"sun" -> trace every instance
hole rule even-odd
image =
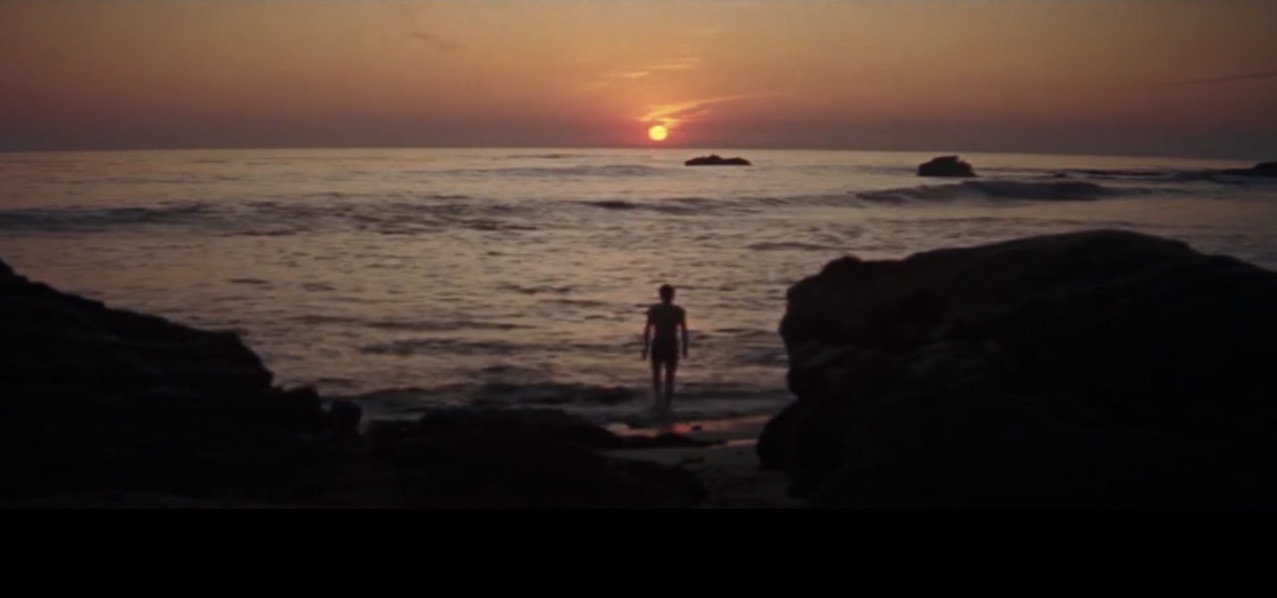
[[[656,125],[650,128],[648,132],[649,138],[654,141],[663,141],[669,135],[667,130],[664,126]]]

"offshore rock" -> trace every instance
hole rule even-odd
[[[917,167],[917,175],[927,177],[945,177],[956,178],[975,177],[976,175],[971,165],[954,155],[937,157]]]
[[[722,165],[750,166],[752,164],[749,161],[739,157],[727,158],[723,158],[715,154],[714,155],[702,156],[685,161],[685,166]]]

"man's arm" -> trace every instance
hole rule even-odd
[[[651,338],[651,334],[653,323],[652,312],[650,308],[647,314],[646,322],[643,333],[643,345],[641,353],[643,359],[647,358]]]
[[[680,311],[679,327],[681,328],[682,352],[684,358],[688,357],[689,336],[686,319],[686,311]]]

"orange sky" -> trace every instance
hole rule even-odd
[[[1277,2],[1270,0],[208,0],[6,0],[0,3],[0,149],[353,146],[645,146],[647,127],[663,122],[671,131],[664,145],[701,148],[779,147],[1163,154],[1277,159]]]

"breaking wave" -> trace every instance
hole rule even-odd
[[[823,245],[798,242],[763,242],[749,245],[746,248],[757,251],[785,251],[789,250],[800,251],[824,251],[839,250],[839,248]]]
[[[646,411],[650,400],[649,389],[644,386],[634,387],[548,381],[527,383],[485,382],[449,384],[440,386],[387,388],[359,394],[329,393],[330,398],[356,401],[376,412],[380,418],[413,418],[428,410],[444,406],[474,408],[497,407],[512,409],[568,408],[577,414],[600,422],[625,422]],[[680,402],[679,415],[684,418],[731,417],[773,413],[790,400],[788,393],[781,389],[765,389],[738,384],[712,383],[689,383],[682,386],[676,400]]]
[[[540,179],[540,178],[559,179],[566,177],[642,177],[668,173],[669,169],[637,164],[610,164],[612,165],[592,166],[582,165],[551,167],[519,167],[444,171],[438,174],[447,174],[488,177],[497,176],[505,176]]]
[[[118,226],[161,224],[166,225],[191,223],[206,217],[216,211],[208,203],[196,203],[157,207],[124,207],[89,209],[80,208],[60,209],[43,209],[37,208],[0,210],[0,230],[13,231],[67,232],[83,233]]]
[[[857,193],[856,197],[868,201],[882,203],[901,203],[911,201],[942,201],[969,198],[1053,201],[1090,201],[1115,197],[1147,195],[1166,191],[1140,187],[1111,187],[1084,181],[1061,181],[1039,182],[1017,181],[964,181],[956,184],[930,185]]]
[[[0,231],[36,233],[104,233],[124,229],[161,227],[198,229],[216,236],[286,236],[310,233],[346,230],[394,235],[410,235],[453,229],[506,232],[537,230],[525,220],[530,209],[470,200],[465,195],[425,195],[418,201],[281,201],[263,200],[216,205],[204,202],[141,207],[85,208],[72,207],[59,209],[23,208],[0,210]],[[326,199],[342,199],[335,195]]]

